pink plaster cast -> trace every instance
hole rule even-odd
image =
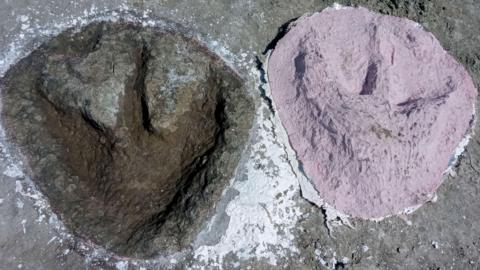
[[[456,147],[469,131],[473,122],[473,110],[477,92],[468,72],[444,50],[434,36],[414,22],[407,19],[378,14],[363,8],[345,8],[340,10],[328,9],[300,19],[278,43],[270,57],[268,67],[269,83],[278,114],[305,173],[310,179],[323,199],[337,209],[353,217],[368,218],[378,218],[398,213],[407,208],[424,203],[442,182],[442,174],[447,168]]]

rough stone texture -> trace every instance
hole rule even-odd
[[[331,238],[325,226],[318,226],[324,222],[324,213],[304,200],[299,193],[295,202],[301,209],[293,240],[298,253],[283,249],[285,232],[282,227],[287,211],[268,211],[272,205],[254,205],[249,199],[254,191],[265,185],[274,188],[281,179],[276,172],[284,175],[289,165],[272,156],[272,148],[281,149],[285,142],[273,137],[269,119],[273,116],[263,109],[264,121],[255,126],[251,144],[266,146],[252,151],[239,166],[235,183],[255,188],[229,192],[229,196],[244,200],[249,209],[259,209],[238,219],[247,220],[262,214],[271,216],[278,234],[265,234],[263,226],[240,227],[239,239],[251,238],[260,241],[267,237],[282,243],[265,247],[260,245],[230,253],[220,261],[208,256],[208,263],[189,257],[182,259],[119,263],[119,258],[81,257],[80,240],[61,241],[58,233],[46,219],[40,220],[33,200],[16,191],[16,183],[26,181],[23,177],[9,173],[9,159],[1,155],[0,196],[4,202],[0,204],[0,261],[3,269],[17,269],[20,265],[25,269],[189,269],[219,269],[213,265],[216,261],[226,269],[336,269],[479,269],[480,265],[480,202],[479,197],[480,145],[478,134],[473,137],[458,167],[457,177],[447,177],[437,191],[438,199],[436,203],[428,203],[408,217],[409,223],[398,217],[389,218],[381,222],[350,220],[356,229],[344,227],[336,228]],[[103,9],[116,10],[123,4],[140,12],[150,10],[153,16],[173,20],[221,45],[215,52],[223,52],[223,46],[235,55],[231,62],[249,82],[258,81],[258,74],[246,72],[255,68],[255,63],[246,65],[239,57],[247,52],[247,62],[256,55],[263,61],[264,48],[277,34],[277,29],[283,24],[308,12],[319,11],[332,4],[333,0],[266,1],[262,0],[252,1],[239,0],[229,1],[210,0],[200,1],[169,0],[163,1],[139,0],[115,0],[95,1],[91,0],[17,1],[9,0],[1,3],[0,53],[8,53],[13,50],[10,45],[23,33],[25,43],[14,43],[26,50],[48,38],[44,30],[56,29],[56,25],[90,14],[94,5],[100,13]],[[478,86],[480,82],[480,2],[471,0],[338,0],[343,5],[361,5],[379,12],[412,19],[431,31],[449,53],[465,66]],[[262,249],[276,255],[276,265],[257,254]],[[208,223],[216,240],[224,237],[226,233]],[[270,174],[267,183],[261,182],[255,175]],[[228,225],[234,219],[226,214],[220,220]],[[245,161],[256,164],[255,169],[245,169]],[[275,196],[280,201],[286,200],[283,191]],[[23,15],[29,16],[28,21],[23,22],[18,18]],[[21,29],[25,25],[30,26],[33,31]],[[244,254],[251,254],[250,259],[245,259]],[[233,208],[227,199],[227,208]],[[480,132],[477,122],[476,135]],[[232,248],[238,250],[238,243]],[[269,194],[259,194],[263,198]],[[17,206],[22,201],[23,208]],[[286,177],[291,181],[295,177]]]
[[[193,222],[200,226],[208,208],[202,204],[202,197],[209,196],[213,185],[220,189],[228,178],[217,174],[216,169],[228,175],[233,171],[229,166],[214,168],[219,164],[213,161],[224,149],[226,129],[231,129],[226,120],[226,102],[237,102],[241,112],[244,101],[228,92],[244,92],[240,78],[196,41],[177,34],[150,28],[145,29],[129,24],[113,24],[99,23],[88,26],[79,33],[66,32],[44,45],[9,71],[2,81],[3,105],[2,116],[9,140],[25,154],[33,179],[47,196],[55,210],[77,235],[84,237],[123,255],[145,257],[160,252],[172,252],[189,245]],[[248,126],[234,137],[241,144],[248,132]],[[247,123],[251,118],[248,112],[243,112]],[[216,196],[211,196],[207,201],[212,202]]]
[[[369,11],[363,8],[344,8],[337,10],[332,8],[297,20],[286,35],[279,41],[269,60],[268,73],[273,99],[292,146],[305,172],[312,180],[322,199],[339,210],[354,217],[377,218],[399,213],[406,209],[423,203],[430,199],[442,181],[442,177],[457,146],[470,130],[473,123],[473,110],[477,92],[467,71],[452,57],[446,53],[436,39],[412,21]]]

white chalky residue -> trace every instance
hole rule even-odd
[[[21,223],[23,229],[23,233],[26,234],[26,225],[25,227],[27,220],[25,219],[24,218],[21,222]]]
[[[23,209],[24,205],[23,201],[19,198],[17,198],[16,203],[16,204],[19,209]]]
[[[3,172],[3,174],[9,177],[14,178],[19,178],[24,176],[24,175],[20,168],[14,164],[10,164],[12,165],[8,165],[6,169]]]
[[[331,8],[335,9],[333,10],[338,10],[345,9],[346,7],[336,2],[334,2]]]
[[[264,259],[271,265],[277,265],[277,258],[285,256],[289,253],[299,253],[293,242],[294,236],[292,231],[301,213],[299,208],[295,203],[294,197],[299,191],[298,182],[287,161],[284,146],[278,139],[272,128],[276,129],[274,121],[264,120],[271,115],[263,115],[267,105],[261,104],[254,125],[265,128],[259,128],[256,137],[260,139],[252,146],[253,150],[245,165],[247,174],[246,181],[234,181],[231,187],[241,193],[227,205],[226,212],[230,218],[229,226],[218,244],[211,246],[201,246],[195,252],[195,258],[206,263],[211,267],[223,268],[223,258],[230,253],[234,253],[241,260],[247,260],[253,258]],[[268,151],[268,156],[277,168],[272,171],[265,167],[270,163],[268,159],[257,156],[259,152]],[[271,247],[275,247],[276,251],[272,251]],[[278,194],[284,194],[278,198]],[[259,162],[262,166],[258,168]]]
[[[51,238],[47,243],[47,245],[48,245],[57,239],[57,237],[55,236]]]
[[[24,192],[23,191],[23,187],[21,181],[15,181],[15,192],[20,193]]]
[[[463,153],[465,151],[466,147],[475,133],[474,132],[474,128],[472,128],[470,132],[470,134],[467,134],[458,145],[455,150],[453,155],[449,162],[449,167],[445,170],[444,174],[446,175],[450,175],[455,178],[456,174],[455,167],[459,160],[459,158]],[[476,121],[477,117],[474,118],[474,124],[473,122],[472,127],[476,127]],[[473,111],[473,115],[476,115],[476,109],[474,105]],[[436,196],[435,194],[435,198],[436,200]]]
[[[115,264],[117,270],[128,270],[128,262],[124,261],[120,261]]]
[[[24,23],[22,22],[27,22],[29,20],[29,16],[25,15],[22,15],[20,16],[19,17],[20,22]]]

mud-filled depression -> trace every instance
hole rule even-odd
[[[88,25],[79,31],[68,30],[44,44],[13,66],[0,81],[2,100],[1,120],[6,131],[7,140],[27,162],[26,170],[34,182],[49,200],[53,210],[77,237],[86,239],[124,256],[143,258],[182,250],[190,245],[207,217],[213,213],[213,205],[232,176],[248,137],[254,113],[254,104],[244,85],[243,80],[218,57],[199,42],[180,33],[123,22],[114,23],[99,22]]]

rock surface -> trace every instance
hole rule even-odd
[[[371,12],[364,8],[344,8],[337,10],[331,8],[318,13],[300,18],[284,37],[279,41],[269,60],[268,72],[271,91],[281,120],[288,134],[290,142],[307,176],[311,178],[321,198],[337,209],[354,217],[377,218],[399,213],[407,208],[416,206],[428,200],[442,182],[442,174],[447,168],[455,149],[472,127],[476,89],[467,71],[446,52],[432,34],[426,32],[417,24],[409,20]]]
[[[171,252],[187,246],[195,224],[199,226],[226,182],[246,136],[251,115],[240,78],[195,40],[188,39],[179,34],[127,24],[94,23],[77,34],[67,32],[54,39],[33,53],[7,74],[3,82],[5,99],[2,114],[9,137],[25,153],[34,180],[48,197],[53,207],[75,233],[123,255],[138,257],[148,257],[159,251]],[[236,157],[222,157],[226,134],[235,138],[237,144],[227,145]],[[237,106],[244,120],[227,120],[232,114],[230,101]],[[240,127],[240,123],[244,125],[232,134],[231,128]]]
[[[268,120],[272,115],[260,107],[259,112],[265,113],[265,121],[252,128],[252,153],[243,158],[237,171],[232,191],[223,196],[227,210],[221,219],[228,231],[211,225],[216,222],[208,221],[208,230],[219,239],[231,239],[231,245],[208,243],[210,251],[203,260],[187,254],[186,259],[168,257],[134,262],[105,255],[95,250],[86,255],[81,248],[83,241],[77,238],[66,240],[59,234],[55,223],[50,223],[50,210],[38,213],[37,201],[17,191],[16,184],[22,183],[24,193],[29,191],[30,179],[15,174],[9,157],[3,153],[5,145],[1,144],[0,161],[0,240],[0,260],[4,269],[34,269],[38,270],[91,269],[212,269],[217,262],[224,269],[366,269],[479,269],[480,265],[480,188],[480,128],[477,120],[476,131],[456,169],[457,176],[444,176],[444,182],[437,191],[438,199],[435,203],[428,203],[407,217],[409,226],[404,219],[397,216],[378,222],[356,219],[349,220],[355,228],[334,227],[333,238],[325,226],[321,226],[325,221],[324,213],[298,195],[292,203],[300,206],[301,219],[295,227],[293,245],[288,241],[290,235],[284,221],[294,222],[290,200],[285,203],[287,196],[276,196],[277,192],[283,192],[285,183],[296,184],[281,150],[285,140],[276,140]],[[222,45],[211,49],[230,60],[229,55],[240,58],[230,62],[248,82],[258,82],[258,74],[249,70],[255,70],[255,62],[248,64],[248,60],[257,56],[262,60],[265,47],[276,35],[279,26],[308,12],[319,11],[333,4],[333,0],[319,1],[304,0],[296,1],[252,1],[236,0],[227,2],[215,0],[197,1],[174,0],[158,1],[154,0],[54,1],[31,0],[27,1],[0,1],[2,22],[0,29],[0,72],[19,59],[18,54],[32,49],[21,45],[49,40],[52,34],[64,30],[68,23],[86,19],[84,14],[90,14],[92,19],[101,19],[104,10],[117,10],[124,5],[141,15],[149,11],[146,23],[152,18],[163,18],[177,22],[201,35]],[[480,2],[467,0],[334,0],[342,5],[361,5],[385,14],[410,18],[431,31],[444,47],[469,70],[478,88],[480,80]],[[241,61],[242,52],[250,54],[246,61]],[[19,19],[23,14],[30,18],[25,23]],[[272,194],[260,193],[268,187]],[[288,194],[299,192],[297,186]],[[24,34],[21,44],[15,42]],[[250,167],[249,163],[257,164],[255,169]],[[255,145],[266,146],[257,150]],[[265,217],[264,223],[256,222]],[[26,24],[32,28],[25,29]]]

